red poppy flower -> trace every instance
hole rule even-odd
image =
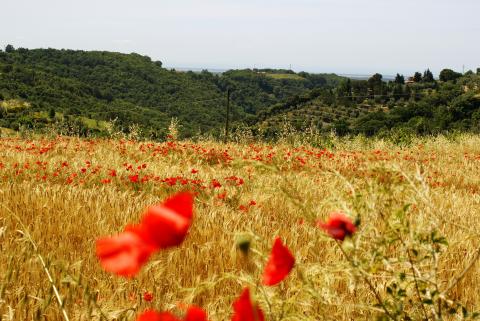
[[[124,232],[117,236],[99,239],[96,244],[96,252],[102,266],[105,270],[122,276],[130,277],[138,273],[142,265],[147,261],[151,254],[158,250],[181,244],[185,238],[192,221],[193,213],[193,196],[189,193],[179,193],[168,199],[163,203],[149,208],[142,221],[139,225],[131,226],[127,226]]]
[[[117,236],[99,239],[96,243],[96,253],[102,267],[108,272],[123,276],[130,277],[138,273],[141,267],[148,259],[154,250],[150,245],[146,244],[142,238],[137,234],[129,231],[125,231]]]
[[[135,183],[137,183],[139,179],[139,175],[137,174],[135,175],[133,175],[129,176],[129,178],[130,182]]]
[[[202,309],[198,307],[194,306],[191,306],[187,311],[184,321],[208,321],[206,312]]]
[[[218,180],[214,179],[213,179],[211,183],[212,187],[215,188],[220,188],[222,186]]]
[[[250,295],[249,289],[245,288],[239,298],[233,303],[233,307],[234,313],[231,320],[234,321],[263,321],[265,320],[263,312],[258,306],[254,306],[251,300]]]
[[[287,277],[294,265],[295,259],[287,247],[283,245],[281,239],[277,237],[274,244],[268,261],[266,266],[264,270],[263,279],[263,284],[271,286],[275,285],[279,283]]]
[[[143,295],[143,299],[147,302],[151,302],[153,299],[153,294],[150,292],[146,291]]]
[[[344,241],[345,237],[353,235],[356,231],[356,227],[352,220],[346,216],[342,213],[338,212],[333,212],[330,216],[326,223],[318,221],[317,225],[324,230],[333,238],[337,240]]]
[[[179,319],[169,312],[158,312],[151,310],[147,310],[138,317],[136,321],[182,321],[182,319]],[[193,306],[188,309],[183,321],[208,321],[206,312],[200,308]]]
[[[180,245],[184,240],[192,222],[193,214],[193,196],[189,193],[180,193],[168,199],[162,204],[150,207],[147,212],[138,228],[139,232],[145,240],[157,248],[162,249]]]

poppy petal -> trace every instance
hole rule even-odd
[[[96,243],[96,253],[102,267],[108,272],[123,276],[130,277],[138,273],[141,267],[148,259],[152,253],[152,248],[144,243],[141,237],[135,233],[127,231],[122,233],[117,236],[99,239]]]
[[[172,314],[168,312],[157,312],[153,310],[148,310],[144,312],[137,318],[137,321],[181,321],[181,320],[177,318]]]
[[[184,321],[208,321],[206,312],[202,309],[198,307],[194,306],[193,306],[189,308],[185,317]]]
[[[254,306],[251,300],[250,295],[249,289],[245,288],[240,296],[233,304],[234,313],[231,320],[234,321],[264,321],[264,315],[262,310],[258,306]]]
[[[141,224],[141,234],[157,248],[162,249],[174,246],[177,246],[181,244],[185,238],[191,224],[191,219],[181,215],[174,211],[170,208],[163,205],[155,205],[157,206],[150,207],[147,213],[144,217]]]
[[[163,206],[168,208],[186,218],[192,219],[193,215],[193,194],[186,192],[180,192],[164,201]]]
[[[263,284],[270,286],[275,285],[279,283],[287,277],[294,265],[295,259],[288,248],[282,244],[281,239],[277,237],[274,244],[268,261],[266,266],[264,270],[263,279]]]
[[[342,213],[334,212],[330,216],[326,223],[318,222],[317,225],[333,238],[336,240],[342,241],[348,236],[353,235],[356,231],[356,227],[352,220]]]

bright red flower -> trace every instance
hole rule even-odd
[[[263,284],[271,286],[275,285],[279,283],[284,279],[285,279],[292,269],[295,263],[295,259],[287,247],[283,245],[281,239],[277,237],[274,244],[268,261],[266,266],[264,270],[263,279]]]
[[[179,319],[169,312],[158,312],[151,310],[147,310],[138,317],[136,321],[182,321],[182,319]],[[208,321],[206,312],[200,308],[193,306],[188,309],[183,321]]]
[[[143,295],[143,299],[147,302],[151,302],[153,299],[153,294],[150,292],[146,291]]]
[[[194,169],[192,169],[191,172],[193,174],[197,174],[198,172],[198,170]]]
[[[181,244],[185,238],[192,221],[193,215],[193,195],[189,193],[178,193],[165,201],[164,203],[150,207],[139,225],[131,226],[127,226],[124,232],[117,236],[99,239],[96,244],[96,252],[102,266],[106,271],[120,275],[130,277],[138,273],[141,267],[155,251]]]
[[[139,175],[137,174],[135,175],[133,175],[129,176],[129,178],[130,182],[135,183],[137,183],[139,179]]]
[[[125,231],[117,236],[99,239],[96,243],[96,253],[102,267],[108,272],[114,273],[122,276],[131,277],[137,273],[153,252],[153,248],[149,245],[145,243],[143,239],[137,234],[129,231]]]
[[[356,231],[356,227],[352,220],[340,212],[333,212],[330,216],[326,223],[319,221],[317,223],[318,226],[324,230],[333,238],[337,240],[344,241],[345,237],[353,235]]]
[[[157,248],[162,249],[180,245],[184,240],[192,222],[193,214],[193,196],[189,193],[180,193],[168,199],[162,204],[156,205],[149,208],[139,227],[132,229],[134,230],[138,229],[139,234],[148,242]]]
[[[213,179],[211,183],[212,187],[215,188],[220,188],[222,186],[218,180],[214,179]]]
[[[184,321],[208,321],[206,312],[202,309],[198,307],[194,306],[191,306],[187,311]]]
[[[258,306],[254,306],[251,300],[250,295],[249,289],[245,288],[240,296],[233,304],[234,313],[232,317],[231,321],[263,321],[265,320],[263,312]]]

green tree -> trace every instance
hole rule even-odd
[[[343,136],[348,134],[350,130],[349,129],[349,124],[343,119],[341,119],[334,122],[333,127],[337,135]]]
[[[10,44],[8,44],[5,48],[5,52],[7,53],[11,53],[15,51],[15,48]]]
[[[413,77],[413,81],[416,82],[421,82],[422,80],[422,74],[419,72],[415,72],[415,73]]]
[[[371,91],[373,95],[382,95],[383,93],[383,84],[382,80],[383,76],[381,74],[377,73],[376,73],[368,79],[368,87]]]
[[[399,83],[395,84],[395,85],[393,89],[393,96],[395,100],[401,99],[404,95],[403,90],[403,86]]]
[[[454,71],[450,69],[443,69],[440,73],[440,80],[445,82],[450,81],[454,81],[462,76],[462,74]]]
[[[52,107],[49,111],[49,118],[53,120],[55,117],[55,109],[53,108]]]
[[[422,80],[424,82],[430,83],[435,81],[433,75],[433,73],[428,69],[424,72]]]
[[[393,81],[397,84],[401,84],[402,86],[405,82],[405,80],[404,76],[397,73],[396,78],[395,76],[395,81]]]
[[[347,97],[351,96],[352,90],[351,81],[350,79],[346,79],[346,80],[341,82],[338,87],[338,96],[341,97]]]

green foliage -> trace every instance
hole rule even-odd
[[[395,81],[393,81],[397,84],[403,85],[405,83],[405,79],[404,76],[397,73],[396,78],[395,76]]]
[[[472,73],[462,75],[449,69],[443,69],[440,75],[441,82],[436,82],[430,70],[414,73],[413,82],[406,84],[404,76],[398,73],[394,81],[385,82],[381,74],[375,74],[367,80],[353,80],[329,74],[296,73],[290,70],[260,69],[231,70],[221,74],[214,74],[205,70],[199,73],[168,70],[162,67],[162,63],[141,55],[106,52],[90,52],[67,50],[14,48],[8,45],[4,52],[0,51],[0,127],[41,129],[63,121],[68,128],[72,122],[83,135],[105,131],[105,126],[96,125],[115,121],[116,129],[127,133],[132,125],[137,124],[145,136],[156,139],[165,138],[170,121],[174,118],[180,124],[179,138],[205,134],[222,136],[225,120],[226,90],[231,90],[231,111],[232,129],[249,126],[253,133],[269,138],[279,133],[285,119],[297,131],[310,128],[323,132],[335,131],[339,135],[355,134],[388,136],[387,132],[404,132],[427,135],[450,131],[480,131],[480,76]]]
[[[423,81],[422,80],[422,74],[419,72],[415,72],[414,76],[413,77],[413,81],[418,83],[419,82]]]
[[[186,72],[179,72],[163,69],[161,61],[152,61],[149,57],[136,54],[125,54],[110,52],[91,52],[67,50],[43,49],[30,50],[22,48],[16,50],[11,46],[7,46],[5,53],[0,52],[0,94],[7,99],[22,99],[32,104],[30,113],[42,111],[47,112],[51,110],[79,119],[83,117],[103,121],[115,121],[120,130],[127,131],[132,124],[138,124],[145,133],[155,133],[156,137],[163,137],[171,119],[176,118],[181,125],[180,137],[187,137],[205,133],[219,135],[225,122],[226,89],[232,89],[232,107],[231,118],[233,122],[254,123],[258,112],[270,106],[311,89],[335,83],[339,77],[332,75],[313,75],[306,73],[296,74],[292,71],[278,70],[233,70],[220,75],[215,75],[206,71],[200,73]],[[0,126],[13,127],[19,118],[29,114],[9,114],[9,120],[3,119]]]
[[[56,114],[55,111],[54,107],[53,109],[52,107],[49,111],[49,115],[47,116],[51,119],[54,119]]]
[[[149,57],[132,54],[127,55],[119,53],[45,49],[31,50],[19,50],[0,56],[0,69],[8,71],[0,75],[0,92],[7,98],[21,98],[33,104],[32,111],[47,111],[52,108],[59,112],[78,117],[82,116],[106,121],[116,119],[119,127],[124,129],[133,123],[141,124],[146,131],[158,131],[165,130],[172,117],[177,117],[184,126],[184,135],[189,136],[201,132],[207,132],[219,126],[224,120],[224,94],[214,83],[202,81],[186,73],[173,72],[162,68],[160,62],[152,62]],[[241,118],[241,112],[234,108],[233,116]]]
[[[316,75],[303,72],[298,74],[292,73],[294,71],[265,69],[257,70],[244,69],[246,70],[231,70],[224,73],[215,79],[219,87],[223,90],[229,87],[232,91],[232,100],[237,106],[241,106],[244,112],[248,114],[255,115],[265,110],[271,106],[284,101],[293,96],[299,95],[311,89],[325,87],[333,83],[338,79],[334,76],[328,75]]]
[[[450,81],[454,81],[462,76],[462,74],[460,73],[458,73],[450,69],[443,69],[440,73],[439,77],[441,81],[446,81],[444,82]]]
[[[368,81],[362,80],[344,80],[333,90],[315,90],[284,103],[274,105],[259,115],[261,126],[275,128],[279,121],[284,117],[290,120],[294,126],[299,123],[309,125],[313,123],[319,129],[325,132],[333,129],[340,134],[362,134],[367,136],[378,135],[385,137],[393,136],[395,141],[404,141],[402,133],[408,133],[406,140],[412,135],[426,135],[457,131],[469,131],[478,132],[480,128],[480,77],[474,74],[470,74],[457,78],[455,82],[436,82],[428,68],[421,82],[410,83],[406,85],[401,84],[402,76],[397,75],[395,82],[384,82],[380,74],[373,75]]]
[[[7,53],[11,53],[15,51],[15,48],[10,44],[8,44],[5,48],[5,52]]]
[[[428,68],[424,73],[422,79],[423,82],[428,82],[426,83],[433,82],[435,81],[433,75],[433,74]]]

